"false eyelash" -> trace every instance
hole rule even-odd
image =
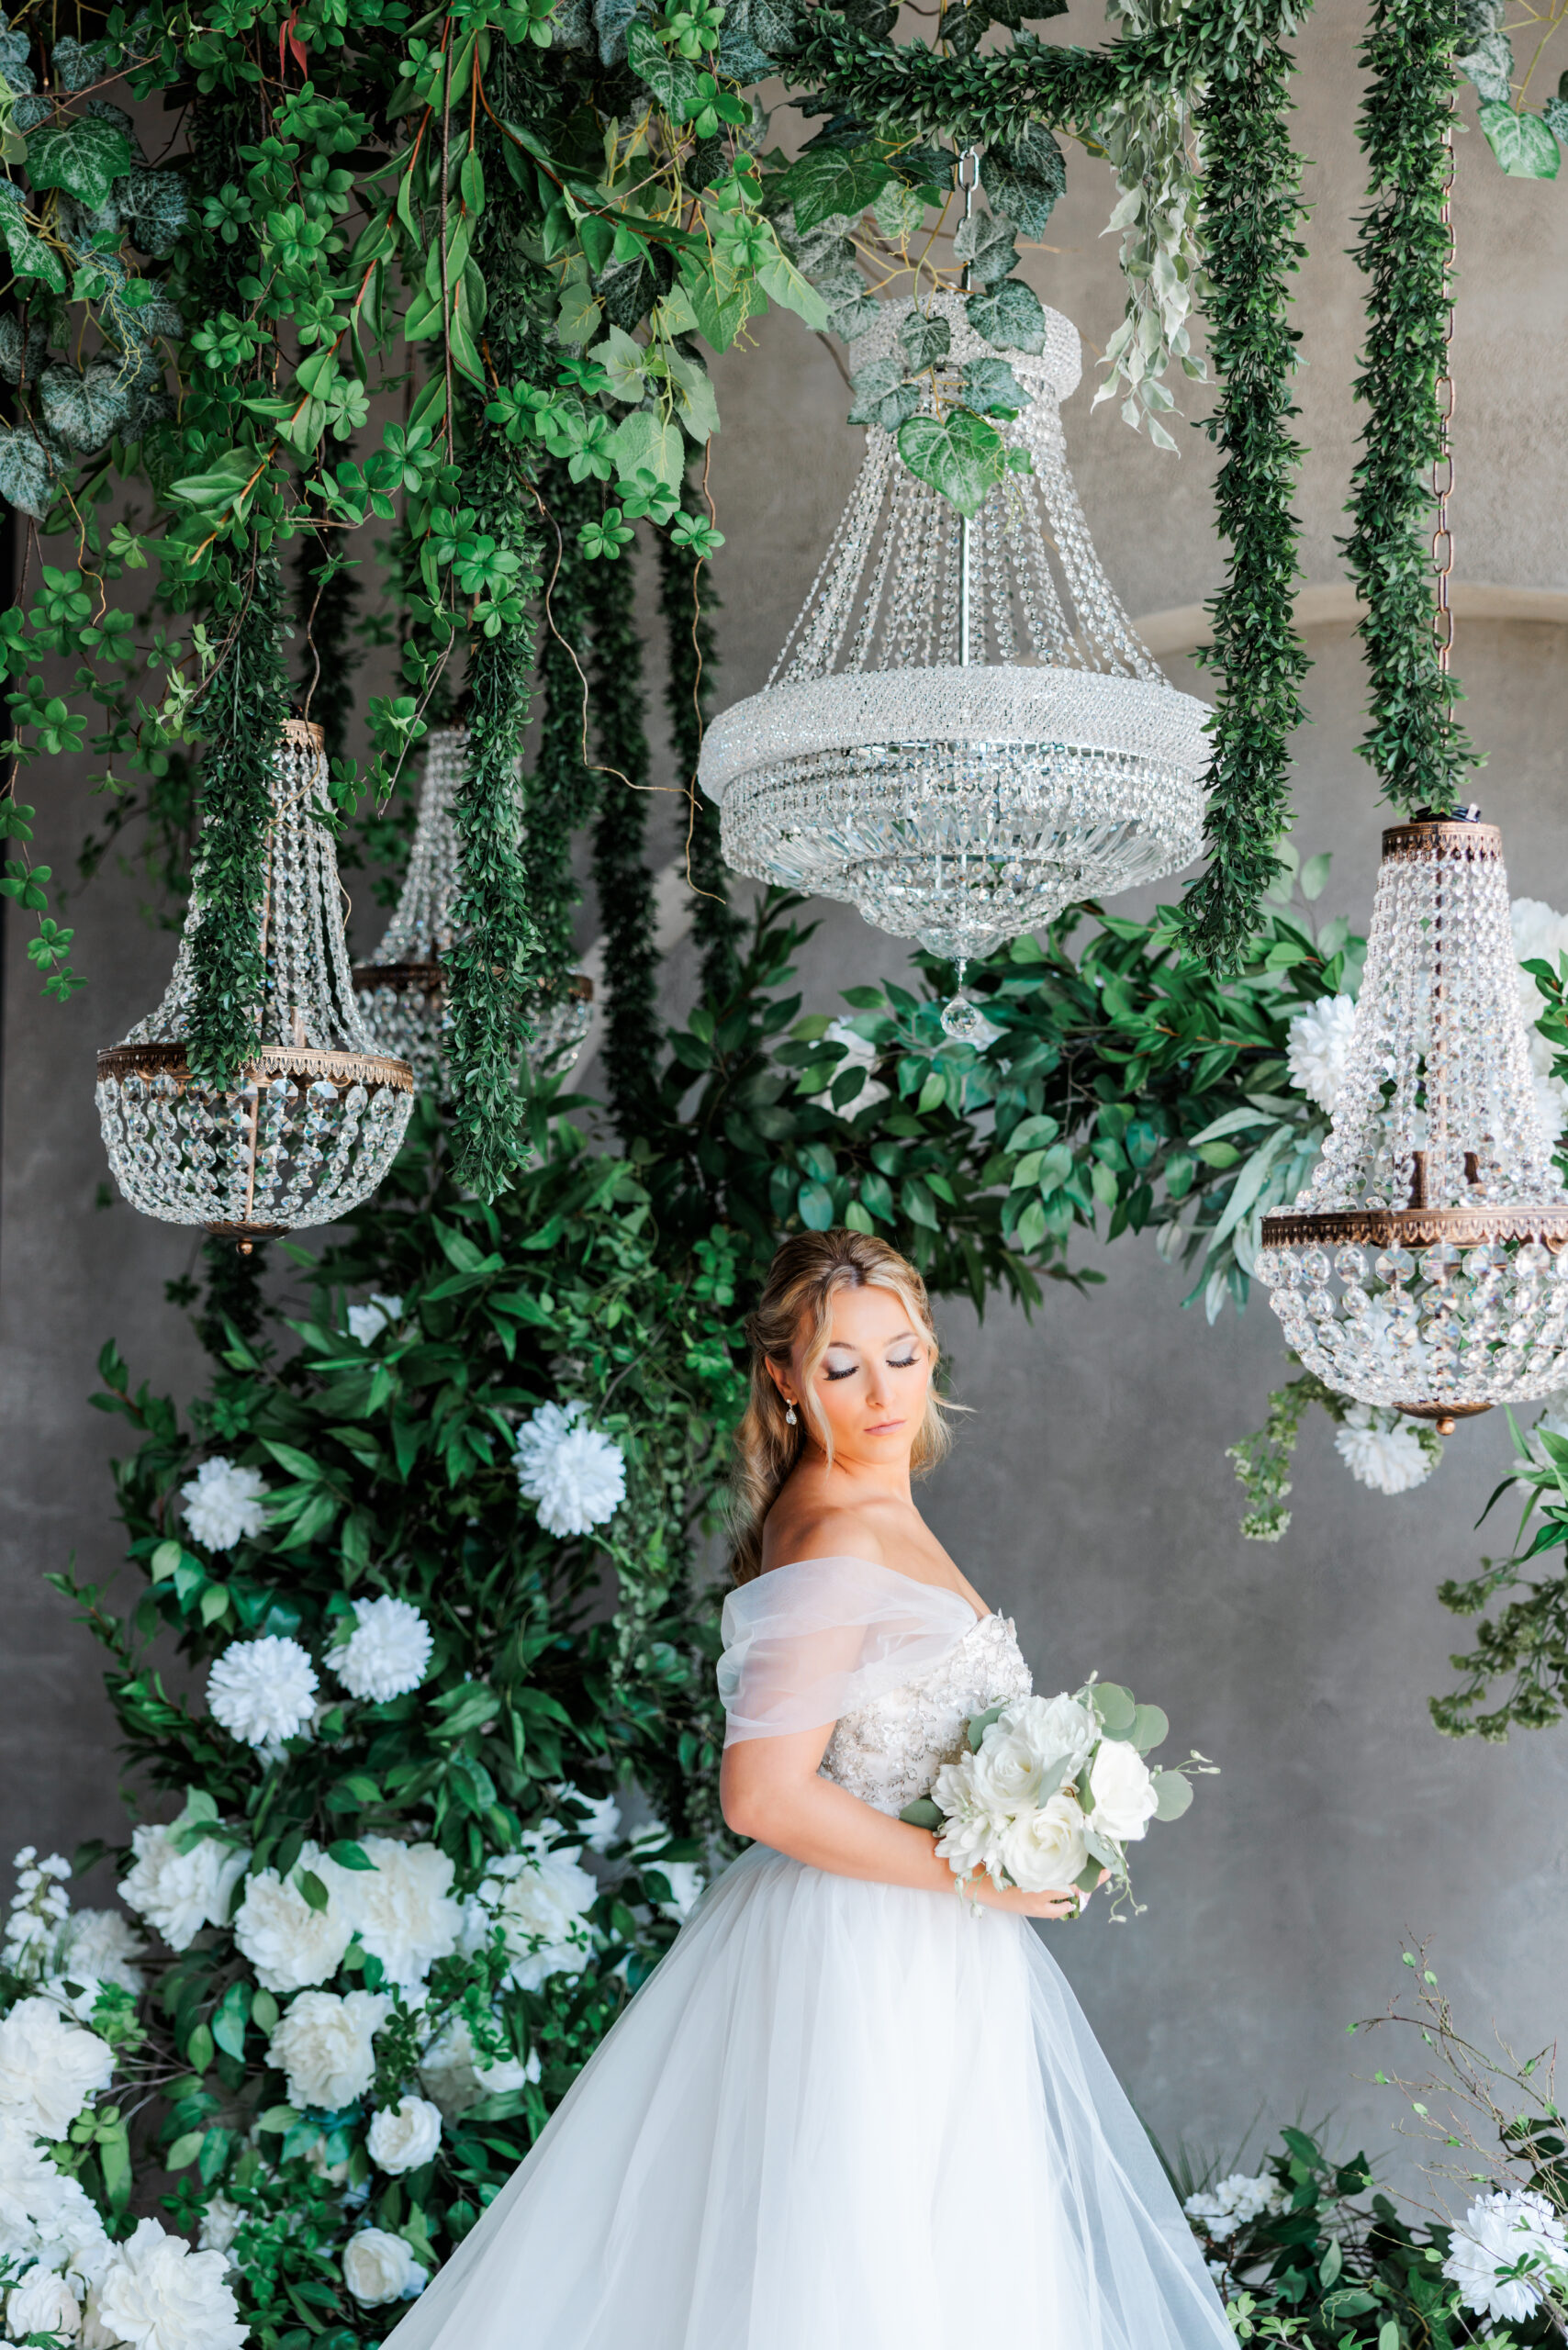
[[[834,1382],[853,1376],[858,1366],[853,1366],[841,1371],[834,1371],[830,1368],[825,1370],[824,1376],[830,1382]]]
[[[902,1360],[890,1360],[888,1367],[900,1370],[913,1367],[917,1360],[913,1355],[909,1358]]]

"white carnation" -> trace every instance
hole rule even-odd
[[[416,2297],[428,2280],[426,2272],[416,2261],[409,2245],[401,2237],[371,2226],[351,2238],[342,2255],[343,2277],[350,2290],[364,2306],[375,2306]]]
[[[198,2249],[227,2254],[230,2249],[246,2217],[245,2210],[220,2193],[213,2196],[203,2209],[198,2233]]]
[[[48,1998],[34,1997],[21,1999],[0,2022],[0,2109],[10,2110],[51,2140],[61,2140],[88,2100],[108,2086],[114,2065],[113,2049],[96,2034],[66,2020],[59,2007]]]
[[[1287,1067],[1291,1082],[1331,1117],[1345,1078],[1353,1030],[1355,1005],[1350,996],[1342,993],[1317,1001],[1290,1021],[1288,1031]]]
[[[463,1908],[450,1894],[455,1868],[450,1858],[431,1843],[409,1845],[389,1838],[361,1838],[362,1850],[375,1865],[369,1871],[342,1871],[336,1883],[344,1915],[366,1952],[379,1960],[389,1979],[407,1990],[423,1982],[431,1965],[455,1950],[463,1929]]]
[[[242,1538],[257,1536],[264,1530],[266,1485],[258,1470],[235,1464],[223,1456],[214,1456],[202,1463],[195,1478],[180,1487],[187,1530],[192,1539],[212,1550],[229,1550]]]
[[[1492,2192],[1471,2202],[1462,2227],[1455,2231],[1442,2273],[1457,2286],[1462,2302],[1468,2310],[1498,2322],[1523,2323],[1535,2316],[1550,2288],[1562,2294],[1568,2286],[1568,2244],[1562,2218],[1545,2196],[1531,2190],[1510,2189]],[[1523,2263],[1524,2274],[1507,2275]]]
[[[248,1864],[249,1853],[211,1837],[198,1838],[184,1852],[169,1825],[140,1825],[132,1838],[134,1865],[118,1887],[122,1899],[177,1953],[186,1949],[203,1926],[225,1923],[233,1887]]]
[[[559,1831],[554,1822],[525,1835],[521,1852],[493,1861],[465,1920],[465,1939],[468,1948],[481,1947],[495,1925],[501,1927],[510,1964],[509,1981],[520,1989],[537,1989],[552,1974],[581,1972],[590,1946],[585,1918],[599,1892],[596,1881],[580,1864],[578,1850],[549,1850],[549,1840]]]
[[[374,2036],[392,2009],[389,1998],[357,1990],[342,1997],[318,1989],[298,1993],[274,2032],[268,2049],[269,2061],[286,2075],[289,2099],[295,2106],[333,2112],[353,2102],[369,2088],[375,2073]]]
[[[637,1833],[630,1847],[631,1857],[640,1867],[654,1869],[670,1886],[670,1898],[658,1901],[656,1906],[661,1915],[682,1924],[688,1919],[705,1888],[706,1877],[694,1863],[657,1859],[658,1849],[669,1841],[669,1830],[656,1819]]]
[[[1361,1404],[1350,1407],[1335,1436],[1335,1448],[1359,1483],[1383,1494],[1398,1494],[1424,1483],[1434,1464],[1431,1455],[1422,1445],[1412,1423]]]
[[[19,2265],[37,2258],[86,2286],[102,2274],[113,2251],[99,2215],[77,2180],[62,2175],[36,2141],[37,2132],[30,2118],[18,2111],[0,2109],[0,2261]]]
[[[1045,1805],[1003,1824],[995,1839],[994,1852],[1014,1885],[1027,1892],[1070,1889],[1088,1864],[1084,1816],[1076,1799],[1060,1792],[1048,1798]]]
[[[476,2046],[468,2022],[460,2013],[451,2015],[423,2053],[420,2065],[420,2082],[449,2124],[483,2099],[513,2091],[540,2078],[542,2068],[537,2050],[532,2051],[525,2065],[509,2057],[490,2063]]]
[[[22,2342],[34,2333],[55,2333],[74,2339],[81,2323],[82,2307],[65,2278],[41,2267],[35,2267],[10,2294],[6,2303],[6,2326],[12,2342]]]
[[[626,1495],[624,1460],[621,1448],[609,1438],[583,1424],[589,1406],[580,1400],[562,1404],[542,1404],[520,1427],[513,1457],[521,1494],[537,1505],[538,1522],[548,1533],[562,1537],[584,1534],[612,1517]]]
[[[814,1104],[847,1120],[890,1096],[890,1088],[871,1075],[879,1056],[877,1048],[850,1024],[835,1017],[824,1031],[823,1042],[845,1046],[845,1055],[835,1065],[828,1086],[811,1098]],[[858,1069],[861,1081],[835,1109],[833,1099],[834,1087],[838,1079]]]
[[[1089,1781],[1092,1824],[1097,1831],[1118,1843],[1142,1840],[1159,1802],[1147,1763],[1133,1745],[1124,1740],[1103,1739],[1093,1762]]]
[[[373,1599],[360,1598],[353,1604],[357,1627],[345,1645],[330,1652],[328,1662],[336,1677],[353,1696],[380,1703],[398,1697],[417,1688],[425,1677],[432,1650],[432,1636],[420,1610],[407,1601],[386,1595]]]
[[[405,2094],[395,2107],[378,2109],[371,2119],[365,2146],[372,2162],[386,2174],[395,2177],[418,2168],[433,2157],[441,2140],[442,2116],[440,2108],[431,2100]]]
[[[1520,1008],[1525,1023],[1538,1113],[1545,1136],[1554,1144],[1568,1125],[1568,1086],[1550,1074],[1556,1050],[1535,1025],[1548,1007],[1533,976],[1521,968],[1518,975]],[[1513,901],[1510,912],[1515,954],[1521,967],[1527,959],[1544,960],[1555,973],[1560,968],[1559,957],[1568,949],[1568,919],[1541,901],[1526,898]]]
[[[556,1803],[567,1800],[579,1807],[588,1815],[585,1821],[572,1820],[569,1824],[573,1833],[582,1833],[587,1849],[599,1855],[605,1854],[616,1841],[620,1831],[621,1815],[618,1804],[612,1796],[594,1797],[588,1796],[573,1783],[566,1782],[554,1791]]]
[[[141,2219],[130,2238],[119,2246],[96,2295],[96,2317],[111,2339],[138,2350],[242,2350],[249,2330],[240,2320],[234,2293],[226,2277],[227,2261],[220,2252],[193,2252],[182,2239],[166,2232],[156,2220]]]
[[[272,1634],[253,1640],[232,1642],[211,1665],[207,1682],[207,1703],[214,1718],[237,1740],[256,1748],[273,1747],[297,1734],[312,1721],[318,1680],[308,1654],[297,1640]]]
[[[366,1304],[348,1306],[347,1318],[350,1334],[364,1346],[371,1346],[384,1330],[394,1330],[404,1317],[404,1299],[400,1296],[374,1292]]]
[[[233,1922],[237,1948],[254,1968],[259,1985],[271,1992],[286,1994],[324,1984],[337,1972],[354,1930],[341,1895],[348,1873],[339,1868],[311,1842],[301,1848],[297,1869],[285,1880],[273,1868],[255,1873],[247,1879],[243,1897]],[[325,1909],[315,1909],[308,1903],[297,1881],[301,1871],[309,1871],[326,1886],[329,1897]]]
[[[86,1978],[118,1986],[135,1994],[145,1986],[145,1975],[139,1962],[147,1956],[145,1942],[121,1911],[104,1908],[73,1912],[62,1931],[57,1964],[59,1972],[77,1981]]]

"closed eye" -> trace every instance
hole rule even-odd
[[[838,1370],[826,1367],[825,1377],[830,1382],[836,1382],[855,1375],[859,1367],[856,1365]]]
[[[910,1357],[903,1359],[889,1359],[889,1367],[901,1370],[913,1367],[919,1359],[913,1353]]]

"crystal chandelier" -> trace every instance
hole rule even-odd
[[[1027,452],[1033,471],[1004,476],[971,520],[902,465],[892,435],[873,424],[859,476],[811,593],[764,690],[730,709],[707,732],[699,778],[722,809],[722,841],[731,867],[767,880],[853,903],[869,922],[961,965],[1005,939],[1047,924],[1069,903],[1155,879],[1189,863],[1201,850],[1208,708],[1171,688],[1133,631],[1094,554],[1067,463],[1058,406],[1081,380],[1080,338],[1067,319],[1047,308],[1043,352],[1008,358],[1028,404],[999,431],[1010,447]],[[968,325],[961,296],[945,292],[922,300],[923,317],[946,320],[951,346],[921,396],[925,415],[961,402],[964,364],[997,355]],[[898,354],[900,328],[915,304],[893,300],[855,348],[857,366]],[[981,1015],[959,995],[945,1015],[950,1034],[976,1034]]]
[[[1568,1206],[1536,1108],[1525,1022],[1520,1009],[1500,833],[1468,811],[1452,819],[1424,819],[1388,829],[1345,1078],[1316,1175],[1292,1210],[1265,1217],[1256,1271],[1301,1363],[1341,1393],[1436,1421],[1440,1431],[1495,1403],[1531,1400],[1568,1382]]]
[[[109,1165],[123,1196],[143,1214],[234,1238],[248,1254],[255,1238],[339,1219],[377,1188],[398,1148],[413,1106],[412,1074],[407,1061],[385,1053],[364,1022],[351,983],[335,850],[318,812],[330,803],[321,728],[289,719],[274,766],[265,883],[258,918],[266,976],[258,1050],[230,1091],[207,1086],[190,1076],[185,1042],[194,994],[190,945],[207,913],[198,879],[169,987],[159,1008],[97,1059],[97,1102]]]
[[[461,726],[434,730],[429,740],[416,826],[405,880],[396,911],[372,958],[353,972],[361,1012],[385,1048],[409,1060],[420,1088],[444,1101],[452,1097],[443,1047],[448,1023],[444,959],[456,935],[453,914],[459,890],[461,867],[452,804],[465,776],[467,735]],[[555,989],[535,990],[525,1006],[530,1035],[525,1053],[532,1077],[563,1074],[576,1063],[591,1021],[593,985],[586,974],[570,972]]]

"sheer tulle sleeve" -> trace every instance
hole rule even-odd
[[[719,1692],[728,1718],[726,1742],[792,1733],[832,1723],[931,1669],[951,1651],[977,1619],[964,1597],[861,1559],[834,1557],[793,1562],[760,1575],[727,1596],[722,1616],[723,1651],[717,1668]]]

